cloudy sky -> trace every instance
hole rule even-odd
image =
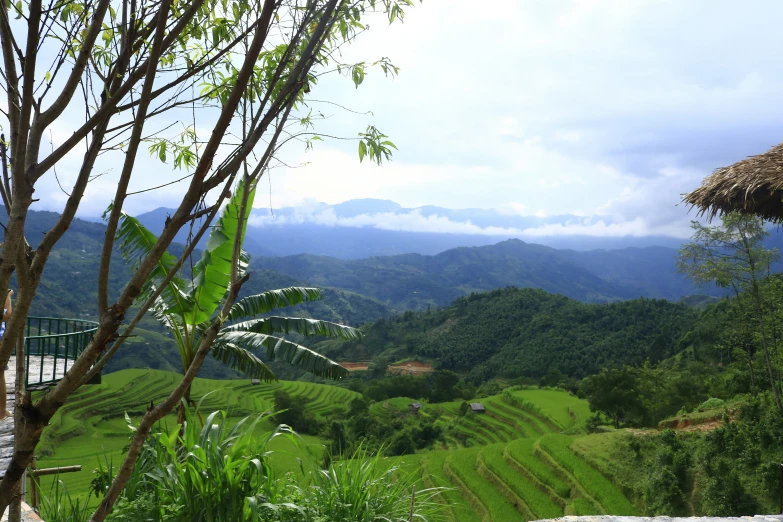
[[[783,4],[772,1],[644,1],[426,0],[411,10],[403,23],[387,27],[381,18],[344,54],[344,61],[388,57],[401,68],[399,77],[387,80],[380,71],[370,73],[358,90],[346,78],[326,78],[313,94],[356,111],[373,111],[373,115],[356,115],[321,102],[312,106],[330,116],[322,131],[351,138],[370,122],[390,136],[400,149],[392,162],[381,167],[358,163],[355,142],[325,141],[307,153],[297,144],[285,151],[286,164],[303,167],[275,169],[256,205],[280,207],[317,201],[336,203],[355,198],[387,198],[409,207],[429,204],[452,208],[481,207],[523,214],[608,215],[619,230],[637,234],[687,234],[689,215],[679,202],[680,194],[694,188],[713,169],[763,151],[783,140],[783,69],[779,65],[779,21],[783,15]],[[166,192],[128,202],[134,212],[168,205]],[[97,214],[105,205],[87,204],[82,212]]]

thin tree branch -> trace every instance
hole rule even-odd
[[[162,0],[158,13],[158,22],[148,63],[148,70],[142,89],[141,99],[135,119],[134,125],[111,211],[108,219],[102,251],[98,280],[98,316],[104,314],[109,305],[109,291],[108,284],[110,267],[116,232],[141,139],[148,108],[151,101],[150,96],[162,50],[164,34],[167,16],[170,8],[171,0]]]

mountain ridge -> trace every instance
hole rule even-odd
[[[481,208],[450,209],[433,205],[405,207],[393,201],[367,198],[349,200],[338,204],[310,203],[298,207],[254,208],[248,226],[246,250],[255,255],[280,256],[311,253],[346,259],[359,259],[379,255],[394,255],[413,252],[431,255],[461,246],[486,246],[508,238],[515,238],[560,249],[590,250],[600,248],[614,249],[632,246],[644,247],[658,245],[677,248],[685,241],[681,238],[662,236],[625,236],[615,237],[584,234],[584,227],[599,224],[608,226],[614,223],[610,216],[580,216],[569,214],[546,216],[522,215]],[[160,207],[136,216],[144,225],[156,234],[162,230],[166,217],[173,209]],[[188,232],[182,231],[176,238],[184,243]]]
[[[430,306],[444,306],[462,295],[509,286],[538,288],[586,302],[609,302],[645,297],[665,298],[674,301],[695,293],[717,293],[709,289],[700,291],[675,269],[673,249],[650,247],[616,251],[564,251],[515,239],[510,239],[488,246],[455,248],[432,256],[420,254],[402,254],[394,256],[378,256],[355,260],[346,260],[310,254],[280,257],[258,257],[253,260],[254,266],[280,272],[309,283],[340,288],[372,297],[397,308],[410,309],[424,309]],[[603,276],[595,273],[604,269]]]

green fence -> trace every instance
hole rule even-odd
[[[53,384],[61,379],[74,361],[89,343],[98,326],[96,322],[84,320],[42,317],[28,317],[25,341],[26,373],[26,387],[31,388]]]

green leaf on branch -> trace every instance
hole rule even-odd
[[[363,82],[365,74],[364,71],[364,64],[357,64],[352,67],[352,79],[354,83],[356,88]]]
[[[392,149],[397,150],[397,147],[389,140],[387,136],[379,131],[373,126],[368,126],[366,132],[358,134],[360,138],[359,147],[360,163],[366,155],[371,161],[381,166],[384,160],[391,160],[392,156]]]

